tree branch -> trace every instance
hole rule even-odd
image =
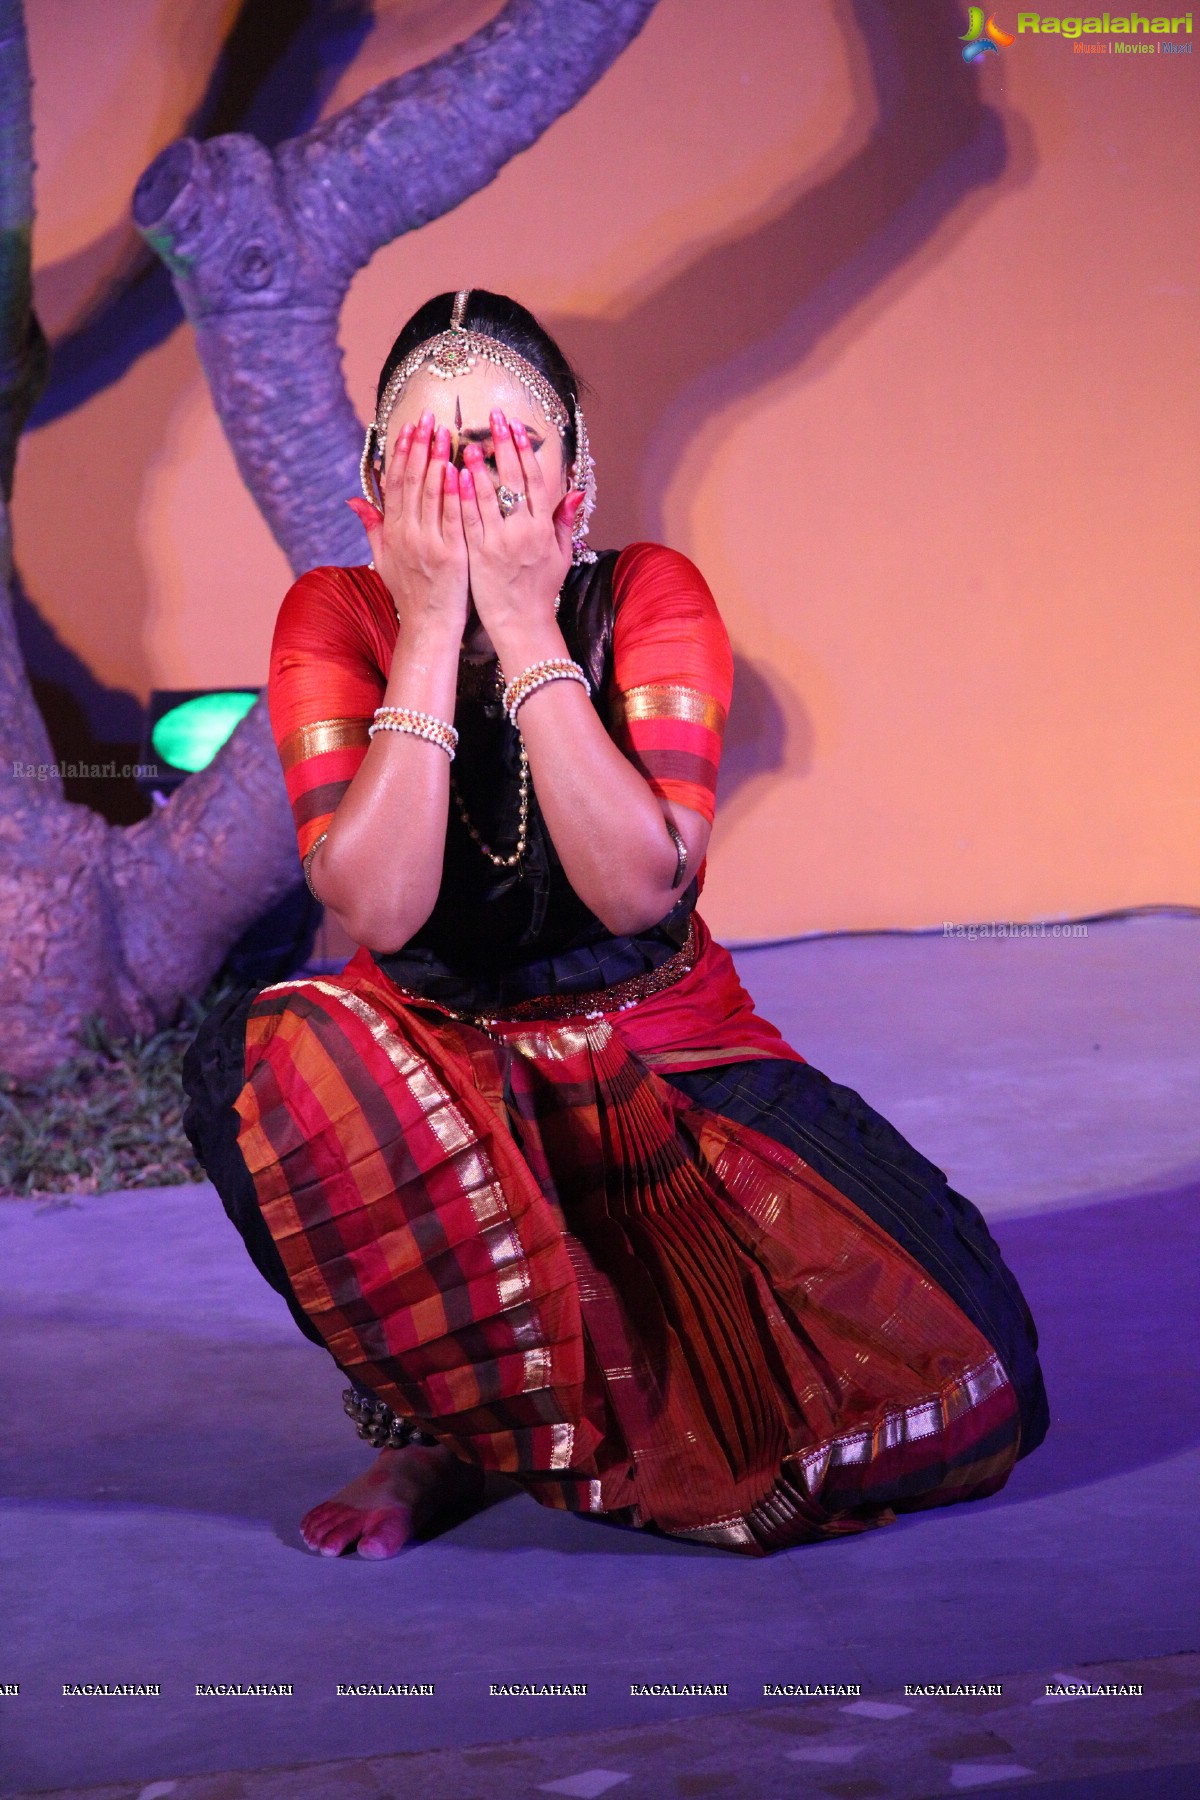
[[[361,529],[341,501],[356,488],[360,433],[342,378],[337,332],[341,302],[354,273],[381,244],[449,209],[483,185],[589,88],[640,28],[656,0],[512,0],[495,22],[446,56],[364,97],[354,108],[272,153],[245,134],[172,144],[146,171],[135,194],[135,221],[168,265],[195,334],[217,410],[245,480],[295,569],[362,559]],[[292,821],[265,706],[259,702],[208,768],[193,775],[149,818],[123,832],[62,799],[60,786],[0,778],[9,806],[0,809],[0,932],[7,946],[0,970],[3,1065],[17,1073],[44,1072],[70,1055],[84,1016],[97,1011],[117,1033],[147,1029],[169,1017],[185,994],[199,992],[241,930],[298,881],[299,872]],[[39,338],[30,305],[31,169],[28,68],[20,0],[0,0],[0,469],[9,473],[38,372]],[[0,508],[0,752],[37,763],[53,760],[19,655],[3,577],[10,570],[6,508]]]
[[[337,334],[339,309],[352,276],[382,244],[446,212],[489,181],[594,84],[642,27],[656,0],[511,0],[495,21],[443,56],[372,91],[336,117],[271,154],[253,138],[232,135],[200,144],[184,139],[169,147],[145,172],[134,195],[134,220],[171,269],[239,469],[294,569],[360,561],[362,529],[341,502],[356,489],[361,430],[344,388]]]
[[[18,440],[31,406],[46,376],[46,343],[32,310],[31,240],[33,219],[31,85],[21,0],[0,0],[0,490],[3,496],[0,521],[0,772],[6,804],[19,807],[30,800],[29,788],[14,786],[14,763],[49,764],[53,759],[49,738],[30,689],[16,632],[11,589],[12,560],[8,511]],[[62,783],[56,777],[41,784],[41,798],[61,798]]]

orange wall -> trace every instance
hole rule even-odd
[[[1152,901],[1200,902],[1200,609],[1197,605],[1197,199],[1200,57],[1081,57],[1062,41],[1027,38],[969,71],[941,6],[813,0],[663,0],[640,38],[582,104],[461,209],[381,253],[353,286],[342,323],[351,391],[364,415],[378,365],[398,325],[430,292],[472,283],[518,294],[556,330],[596,389],[588,412],[601,482],[595,543],[659,536],[695,557],[718,596],[740,664],[705,911],[717,931],[741,939],[821,929],[1068,915]],[[100,396],[22,442],[15,510],[18,559],[36,607],[104,683],[144,696],[151,687],[260,682],[287,569],[235,473],[184,326]],[[51,336],[78,319],[131,251],[131,184],[196,101],[234,8],[217,0],[27,0],[36,91],[38,305]],[[464,36],[498,8],[469,0],[379,0],[376,23],[326,110]]]

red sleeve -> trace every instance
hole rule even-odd
[[[327,829],[337,805],[364,758],[368,744],[368,726],[387,686],[376,635],[359,591],[347,572],[333,567],[313,569],[295,582],[281,604],[273,636],[268,676],[268,710],[295,823],[301,858]]]
[[[712,594],[698,568],[683,554],[658,544],[636,543],[621,551],[614,572],[614,685],[611,703],[612,736],[659,797],[690,807],[712,823],[723,732],[732,692],[733,664],[729,639]]]

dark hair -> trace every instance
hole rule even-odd
[[[576,455],[574,408],[580,393],[581,381],[559,346],[530,311],[511,298],[478,288],[471,289],[463,322],[467,327],[499,340],[530,362],[550,383],[566,407],[570,420],[563,437],[564,460],[569,468]],[[431,298],[414,313],[400,331],[385,360],[378,380],[376,407],[394,370],[419,344],[449,328],[455,295],[448,291]]]

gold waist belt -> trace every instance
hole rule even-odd
[[[484,1013],[470,1014],[443,1007],[443,1011],[465,1021],[484,1025],[494,1022],[553,1019],[626,1010],[651,995],[671,987],[692,970],[697,955],[697,934],[694,916],[689,920],[688,933],[683,945],[658,967],[607,987],[586,992],[538,997]]]

